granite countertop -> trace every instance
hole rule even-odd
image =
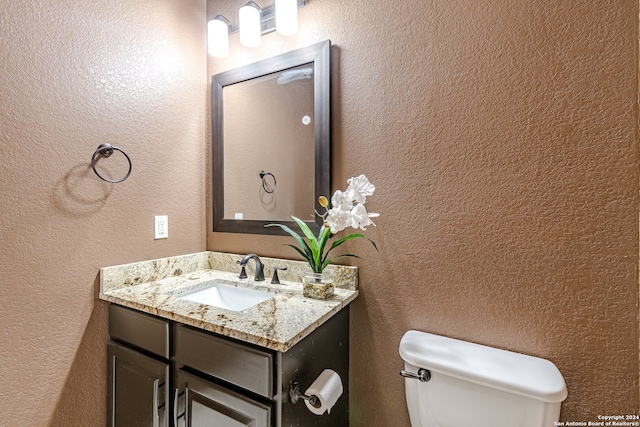
[[[303,297],[301,279],[305,270],[306,262],[266,258],[261,258],[265,268],[266,281],[256,283],[253,279],[253,261],[247,265],[248,279],[238,279],[239,269],[235,261],[242,259],[242,255],[212,252],[199,253],[104,268],[100,269],[100,299],[135,309],[195,327],[278,351],[285,352],[342,309],[357,297],[357,267],[330,266],[334,273],[335,295],[327,300],[319,300]],[[242,287],[275,293],[274,297],[241,311],[234,311],[177,298],[179,294],[217,280]],[[287,267],[286,271],[279,272],[281,285],[269,284],[274,267]]]

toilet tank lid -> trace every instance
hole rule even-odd
[[[545,359],[490,347],[413,330],[405,333],[400,344],[400,355],[409,364],[460,379],[493,388],[531,397],[549,403],[563,402],[567,395],[566,384],[560,372],[553,363]]]

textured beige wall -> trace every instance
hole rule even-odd
[[[562,411],[562,420],[591,421],[599,414],[638,413],[638,220],[637,71],[638,7],[636,1],[463,1],[435,0],[398,2],[313,0],[300,10],[301,31],[294,37],[267,35],[260,50],[243,49],[232,35],[232,55],[224,60],[209,58],[210,74],[329,38],[333,44],[333,189],[343,188],[346,178],[363,172],[378,186],[369,208],[381,213],[377,228],[368,231],[380,248],[380,254],[358,241],[347,248],[359,254],[361,297],[352,305],[351,390],[352,426],[408,425],[402,380],[396,372],[403,367],[396,348],[404,331],[414,328],[552,359],[566,378],[569,394]],[[208,249],[294,257],[287,238],[208,233]],[[208,15],[232,14],[240,4],[229,1],[208,0]]]
[[[21,0],[0,3],[0,325],[0,399],[2,403],[0,426],[102,426],[106,419],[106,304],[97,300],[99,267],[203,250],[205,246],[205,119],[206,89],[205,2],[198,0],[49,1],[45,4]],[[124,149],[133,161],[133,172],[127,181],[114,185],[100,181],[89,167],[91,156],[101,142],[109,142]],[[169,240],[153,240],[154,214],[169,214]],[[123,159],[117,155],[98,163],[105,174],[122,174]]]

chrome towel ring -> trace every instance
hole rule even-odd
[[[102,143],[98,148],[93,154],[91,162],[92,169],[98,177],[104,181],[111,183],[119,183],[127,179],[131,173],[132,169],[132,163],[130,158],[124,151],[119,148],[107,143]],[[124,177],[120,179],[116,180],[112,180],[102,177],[96,169],[95,164],[98,155],[105,157],[110,157],[114,151],[120,151],[124,155],[128,162],[129,167],[128,171]]]

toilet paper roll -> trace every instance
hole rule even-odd
[[[313,413],[317,415],[322,415],[326,410],[329,414],[331,409],[343,392],[342,382],[340,376],[334,371],[329,369],[325,369],[305,392],[306,396],[316,396],[316,400],[313,405],[309,400],[305,400],[305,403],[308,409]]]

